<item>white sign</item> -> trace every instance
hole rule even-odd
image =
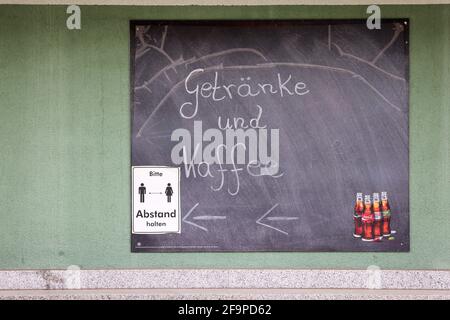
[[[135,234],[151,234],[174,233],[181,233],[180,193],[180,169],[176,167],[135,166],[134,166],[132,169],[132,232]]]

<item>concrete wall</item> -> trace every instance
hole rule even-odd
[[[70,265],[83,269],[194,268],[232,269],[237,268],[324,269],[366,269],[369,265],[384,269],[450,269],[450,195],[450,148],[449,144],[450,92],[450,5],[430,6],[384,6],[381,11],[384,18],[409,18],[411,51],[410,138],[411,253],[246,253],[130,254],[130,142],[129,81],[129,19],[279,19],[366,18],[365,6],[289,6],[233,7],[152,7],[82,6],[82,30],[67,31],[65,6],[17,6],[1,5],[0,10],[0,69],[3,77],[0,83],[0,269],[67,269]],[[24,278],[18,270],[14,277]],[[423,280],[428,277],[426,273],[418,277]],[[430,286],[421,289],[443,289]]]

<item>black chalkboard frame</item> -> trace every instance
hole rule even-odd
[[[212,26],[223,26],[239,28],[245,26],[258,27],[263,26],[305,25],[328,25],[351,24],[358,24],[365,23],[365,19],[274,19],[252,20],[236,20],[218,19],[196,20],[147,20],[130,20],[130,66],[130,120],[131,124],[130,129],[130,135],[132,135],[132,130],[134,111],[133,104],[135,96],[133,88],[135,80],[135,71],[134,56],[136,51],[135,42],[131,40],[134,36],[136,26],[155,25],[189,25]],[[215,249],[174,249],[170,248],[160,249],[136,249],[137,238],[142,239],[142,235],[132,235],[131,244],[131,251],[139,253],[152,252],[252,252],[350,252],[409,252],[411,238],[408,234],[408,245],[399,250],[363,250],[359,249],[353,250],[342,250],[318,249],[313,251],[309,250],[303,250],[286,248],[273,250],[259,249],[230,250],[224,249],[217,250]],[[409,70],[410,60],[409,47],[410,49],[410,39],[409,35],[410,23],[410,18],[390,18],[386,19],[381,19],[381,23],[401,23],[405,26],[404,33],[405,44],[404,45],[404,51],[407,61],[407,67],[405,70],[405,80],[410,84]],[[408,138],[410,133],[409,120],[408,122]],[[410,230],[410,222],[408,219],[408,230]],[[410,164],[408,159],[408,171],[409,173]],[[410,187],[410,183],[408,178],[408,191]],[[408,89],[408,102],[410,98]]]

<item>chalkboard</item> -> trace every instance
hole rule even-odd
[[[181,232],[165,234],[131,234],[132,252],[220,251],[409,251],[409,231],[408,68],[408,19],[382,20],[380,29],[368,29],[364,20],[266,21],[131,21],[131,54],[132,166],[160,166],[179,167],[181,171]],[[391,209],[391,235],[379,241],[362,241],[354,236],[354,217],[355,195],[359,192],[370,195],[383,191],[387,192]]]

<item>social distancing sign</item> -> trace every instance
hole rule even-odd
[[[132,232],[135,234],[151,234],[174,233],[181,233],[180,194],[180,171],[178,167],[133,166],[132,169],[132,195],[133,199],[132,212]]]

